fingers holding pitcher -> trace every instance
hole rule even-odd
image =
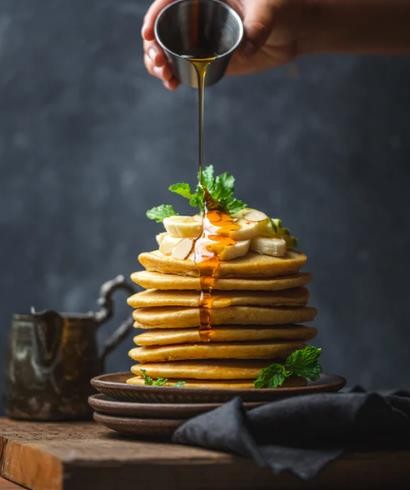
[[[156,0],[150,7],[145,16],[141,33],[143,41],[144,55],[144,62],[148,73],[155,77],[160,79],[165,87],[170,90],[175,90],[179,84],[179,82],[173,75],[171,67],[164,52],[155,40],[154,26],[156,17],[161,10],[163,8],[171,2],[171,0]]]
[[[167,61],[164,54],[155,42],[144,42],[144,64],[149,74],[161,80],[166,88],[173,91],[179,84],[178,80],[173,75],[170,65]]]

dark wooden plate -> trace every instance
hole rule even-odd
[[[122,401],[118,401],[112,399],[101,393],[90,396],[88,400],[90,407],[100,414],[128,417],[159,419],[169,418],[174,419],[186,419],[201,414],[219,407],[222,403],[181,403],[177,404],[173,403],[145,403]],[[256,408],[265,402],[245,402],[244,405],[246,409]]]
[[[176,428],[185,421],[181,419],[158,419],[136,418],[118,417],[94,412],[93,416],[95,421],[121,434],[129,436],[136,436],[148,438],[170,438]]]
[[[92,379],[91,383],[94,388],[112,399],[124,401],[134,401],[144,403],[169,403],[173,404],[194,403],[223,403],[239,395],[245,402],[264,402],[296,395],[338,391],[344,386],[346,381],[342,376],[322,374],[318,380],[299,387],[287,387],[272,389],[243,389],[239,390],[229,389],[180,388],[170,387],[142,386],[131,385],[124,382],[131,376],[127,371],[119,373],[105,374]]]

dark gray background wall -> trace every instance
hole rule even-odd
[[[183,205],[165,190],[170,183],[194,178],[196,157],[195,93],[186,87],[171,95],[145,73],[141,58],[139,30],[148,1],[132,0],[1,0],[0,7],[0,207],[1,258],[0,303],[0,339],[2,359],[11,312],[26,312],[31,305],[69,311],[87,311],[94,308],[100,283],[120,273],[128,274],[137,268],[136,253],[154,248],[154,234],[160,229],[144,217],[146,208],[165,201]],[[321,331],[317,343],[324,347],[323,363],[326,370],[346,375],[351,384],[361,383],[367,387],[409,387],[410,356],[409,289],[410,88],[410,60],[405,58],[331,56],[305,57],[292,66],[245,78],[226,79],[207,92],[207,158],[219,170],[231,170],[238,179],[238,195],[252,205],[284,219],[298,237],[310,260],[308,269],[313,272],[312,303],[321,311],[316,324]],[[107,370],[126,370],[130,364],[126,354],[131,344],[131,338],[109,360]],[[119,297],[119,316],[126,314],[125,297]]]

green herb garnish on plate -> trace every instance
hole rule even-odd
[[[321,371],[321,367],[318,360],[322,349],[312,346],[307,346],[291,353],[283,363],[274,363],[261,370],[254,384],[255,388],[276,388],[282,386],[286,379],[292,376],[302,377],[308,380],[314,381],[319,378]]]
[[[156,379],[156,380],[147,374],[145,369],[140,369],[140,371],[144,380],[144,384],[150,386],[164,386],[168,382],[168,378],[163,378],[161,377]]]
[[[155,379],[148,375],[145,369],[140,369],[140,371],[144,380],[144,384],[148,386],[166,386],[169,380],[166,378],[160,377],[156,379]],[[175,382],[175,387],[178,388],[182,388],[186,385],[186,381],[182,380]]]

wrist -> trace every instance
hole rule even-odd
[[[329,53],[374,53],[401,54],[410,52],[410,3],[399,0],[391,0],[387,2],[382,0],[304,0],[303,24],[301,25],[298,46],[298,54]]]

